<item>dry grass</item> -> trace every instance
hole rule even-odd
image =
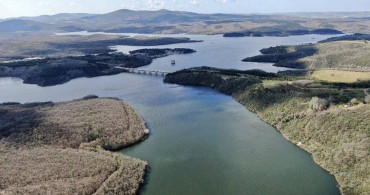
[[[313,77],[313,78],[325,81],[334,82],[339,82],[352,83],[360,81],[366,81],[370,80],[370,72],[357,72],[351,71],[331,70],[317,70],[319,71],[314,71],[312,75],[310,76]]]
[[[23,58],[36,56],[47,57],[55,57],[74,56],[85,55],[86,53],[80,48],[62,48],[58,47],[59,44],[63,44],[80,42],[83,43],[104,41],[118,39],[120,38],[120,36],[112,35],[101,35],[101,34],[86,36],[59,36],[47,34],[12,34],[8,35],[6,34],[2,37],[0,37],[0,58],[11,60],[11,57],[16,57]],[[105,49],[105,47],[101,47],[100,50]]]
[[[189,25],[176,25],[176,27],[172,29],[162,31],[161,33],[167,34],[170,33],[178,33],[199,34],[204,34],[211,35],[228,33],[249,30],[255,28],[267,26],[267,27],[276,25],[276,23],[272,22],[265,22],[257,23],[249,21],[244,21],[246,22],[232,22],[228,23],[210,24],[203,22],[190,23]]]
[[[263,80],[264,81],[262,83],[263,87],[267,88],[271,88],[284,85],[289,85],[290,83],[289,81],[285,81],[273,80]]]
[[[306,57],[297,61],[303,62],[307,68],[312,69],[330,68],[341,69],[346,69],[366,71],[370,71],[370,43],[363,41],[335,41],[337,42],[321,43],[313,46],[318,50],[313,56]],[[301,47],[299,46],[293,46],[296,47]]]
[[[0,194],[126,194],[135,194],[143,180],[145,172],[146,162],[106,151],[102,148],[111,149],[118,149],[141,140],[145,135],[145,124],[132,108],[122,101],[114,99],[89,99],[53,104],[14,105],[0,106],[0,156]]]
[[[305,20],[298,23],[304,27],[312,28],[316,29],[317,28],[333,28],[340,31],[350,33],[370,33],[370,21],[368,20],[360,20],[352,19],[354,20],[349,19],[345,20],[337,19],[305,19]]]

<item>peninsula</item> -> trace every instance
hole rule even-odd
[[[68,102],[56,103],[51,102],[26,104],[8,103],[0,105],[0,153],[1,157],[0,162],[0,194],[105,194],[109,193],[120,194],[135,194],[144,180],[144,176],[147,163],[118,153],[111,152],[139,142],[149,134],[144,122],[134,109],[121,100],[108,98],[98,98],[94,96],[89,96],[83,99]]]

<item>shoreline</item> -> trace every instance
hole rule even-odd
[[[345,160],[350,158],[351,153],[345,152],[346,143],[355,142],[353,148],[347,150],[363,151],[360,147],[368,147],[362,145],[360,140],[351,140],[351,137],[361,136],[366,130],[359,127],[345,127],[346,121],[350,122],[352,118],[359,116],[356,120],[361,124],[366,125],[366,109],[370,106],[367,104],[361,104],[350,109],[344,109],[335,105],[327,110],[310,111],[309,104],[311,97],[315,97],[315,92],[307,89],[295,87],[295,85],[266,88],[262,87],[264,80],[274,79],[273,77],[261,76],[257,76],[251,72],[247,72],[227,70],[221,70],[204,67],[202,68],[196,68],[180,71],[166,75],[164,82],[188,86],[198,86],[209,87],[218,92],[226,95],[230,95],[234,100],[246,107],[247,110],[257,115],[259,119],[275,128],[284,138],[296,146],[309,153],[314,163],[318,165],[329,174],[334,176],[341,194],[361,194],[362,190],[366,190],[366,178],[359,176],[355,177],[357,172],[361,170],[361,165],[367,167],[362,163],[356,163],[357,159],[349,162]],[[337,133],[341,135],[344,127],[349,128],[351,133],[342,138],[338,138]],[[344,120],[339,122],[331,118],[343,118]],[[366,157],[360,157],[359,162],[366,161]],[[347,170],[347,166],[354,167]],[[319,90],[318,93],[326,93]],[[320,125],[325,125],[322,129]],[[276,82],[282,82],[277,79]]]
[[[261,116],[258,112],[254,112],[254,111],[248,109],[248,107],[236,99],[231,95],[230,95],[234,100],[242,105],[249,111],[257,115],[260,120],[261,120],[267,124],[275,128],[278,133],[280,134],[287,140],[295,146],[303,150],[309,154],[310,154],[311,157],[314,163],[316,164],[328,173],[334,177],[337,183],[337,186],[341,193],[342,195],[343,193],[339,183],[336,175],[327,169],[327,168],[320,164],[310,151],[306,148],[305,148],[303,144],[299,145],[295,142],[292,140],[285,134],[276,126],[268,122],[268,121],[261,117]],[[226,95],[228,95],[227,93]]]

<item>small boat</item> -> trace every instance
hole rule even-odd
[[[171,60],[171,64],[174,65],[176,63],[175,60]]]

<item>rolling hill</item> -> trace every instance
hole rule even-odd
[[[172,11],[163,9],[155,11],[137,11],[125,9],[121,9],[116,11],[104,14],[89,14],[79,13],[73,14],[65,13],[53,15],[46,15],[34,17],[25,17],[10,19],[0,22],[0,26],[1,32],[33,31],[66,32],[88,30],[86,31],[105,32],[142,33],[155,33],[162,34],[179,33],[202,34],[219,34],[247,32],[251,30],[255,31],[279,29],[293,29],[301,32],[309,30],[324,29],[336,30],[345,32],[366,33],[370,33],[370,12],[340,13],[310,13],[262,14],[203,14],[180,11]],[[21,21],[28,21],[22,23]]]

